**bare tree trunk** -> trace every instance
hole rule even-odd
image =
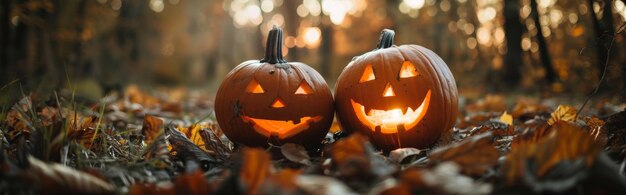
[[[83,52],[82,46],[83,42],[82,37],[82,33],[84,30],[86,21],[85,16],[86,11],[87,7],[87,0],[81,0],[77,7],[77,20],[80,21],[75,23],[76,39],[74,43],[74,47],[75,59],[72,65],[77,72],[76,76],[84,75],[87,67],[83,63]]]
[[[544,68],[546,72],[546,74],[545,79],[550,83],[554,82],[556,78],[556,75],[554,69],[553,69],[551,60],[549,52],[541,29],[541,25],[539,19],[539,15],[537,7],[537,0],[531,0],[531,15],[533,18],[535,25],[537,28],[537,34],[536,36],[539,48],[540,55],[540,59]]]
[[[519,14],[520,6],[520,0],[505,0],[504,12],[505,22],[504,26],[505,30],[505,34],[507,47],[507,52],[505,55],[505,79],[504,80],[510,87],[518,85],[520,81],[522,61],[522,50],[521,45],[523,26],[520,20]]]
[[[596,47],[597,57],[597,62],[596,64],[600,74],[599,77],[604,71],[605,67],[604,63],[606,59],[610,54],[607,50],[607,44],[610,44],[606,40],[610,41],[612,36],[614,32],[613,25],[612,13],[611,0],[602,0],[601,4],[603,12],[602,19],[598,18],[596,13],[592,10],[592,21],[597,39]],[[590,8],[593,8],[594,0],[588,0],[588,4]]]
[[[320,63],[321,73],[324,77],[329,78],[333,77],[335,75],[331,75],[332,53],[334,45],[333,44],[333,26],[332,26],[328,24],[323,24],[319,27],[321,27],[321,48],[320,46],[321,58]]]
[[[12,0],[2,0],[0,3],[0,73],[0,86],[4,85],[5,82],[9,82],[11,78],[9,78],[11,64],[12,64],[9,60],[9,52],[13,49],[10,47],[10,43],[11,37],[10,39],[11,20],[10,15],[12,4]]]
[[[300,22],[300,18],[297,14],[296,11],[299,4],[297,1],[291,0],[286,0],[288,1],[283,1],[283,12],[285,16],[285,23],[286,29],[283,29],[286,31],[287,35],[290,35],[296,37],[298,32],[297,33],[298,28],[300,25],[299,20]],[[289,50],[288,55],[290,55],[290,57],[286,60],[293,61],[300,61],[298,57],[299,52],[297,47],[293,47],[293,49]]]

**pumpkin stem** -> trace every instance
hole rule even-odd
[[[383,29],[381,33],[377,47],[377,49],[384,49],[393,46],[393,41],[395,34],[396,33],[392,30],[388,29]]]
[[[282,38],[283,34],[282,29],[278,28],[277,26],[273,26],[273,27],[269,32],[267,39],[266,45],[265,56],[260,62],[268,63],[273,64],[277,64],[286,63],[286,62],[282,57]]]

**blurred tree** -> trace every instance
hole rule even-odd
[[[592,17],[592,23],[595,31],[597,43],[593,44],[596,46],[597,58],[596,65],[600,73],[599,77],[604,72],[606,59],[614,52],[608,50],[608,46],[612,40],[614,33],[614,29],[612,11],[612,0],[588,0],[588,4],[592,11],[591,15]],[[599,13],[595,13],[594,3],[598,3],[600,6]],[[598,14],[601,14],[601,17],[598,17]]]
[[[554,82],[556,78],[556,75],[552,65],[552,60],[550,56],[542,30],[542,26],[540,22],[538,9],[537,8],[537,0],[531,0],[531,15],[537,29],[537,33],[536,36],[539,49],[541,63],[546,73],[545,77],[546,81],[550,83]]]
[[[506,83],[510,86],[517,86],[520,81],[520,74],[522,63],[522,46],[521,48],[522,34],[524,29],[519,16],[520,4],[520,0],[504,0],[504,15],[505,21],[504,25],[507,49],[505,56],[505,78]]]

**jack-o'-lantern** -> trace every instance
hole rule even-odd
[[[215,104],[216,117],[219,125],[227,137],[231,140],[246,145],[264,147],[270,144],[278,145],[289,142],[313,147],[320,144],[327,133],[334,117],[333,99],[330,89],[321,75],[312,68],[305,64],[297,62],[285,62],[282,55],[282,30],[276,27],[269,31],[266,46],[266,53],[264,59],[246,61],[234,68],[226,77],[221,84],[216,95]]]
[[[348,132],[359,132],[368,136],[374,145],[383,150],[388,151],[402,147],[411,147],[422,148],[430,146],[435,143],[444,132],[452,130],[458,111],[458,103],[457,90],[454,78],[446,64],[440,57],[430,50],[418,45],[393,45],[393,39],[395,34],[392,30],[384,29],[378,44],[378,48],[353,59],[344,69],[337,81],[335,91],[335,99],[337,116],[343,129]]]

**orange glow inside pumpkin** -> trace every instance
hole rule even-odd
[[[365,69],[362,76],[361,77],[359,81],[359,83],[367,82],[368,81],[375,80],[375,76],[373,70],[372,65],[368,65]]]
[[[384,91],[383,96],[386,97],[390,97],[395,96],[395,95],[394,91],[392,87],[388,82],[387,84]]]
[[[310,123],[321,121],[323,117],[321,116],[310,117],[310,116],[301,117],[299,123],[295,123],[291,120],[285,121],[281,120],[259,119],[246,116],[242,116],[245,122],[253,124],[255,131],[267,137],[276,136],[281,139],[289,137],[301,132],[309,128]]]
[[[312,89],[310,87],[307,83],[303,81],[297,89],[295,93],[296,94],[300,94],[304,95],[313,93],[312,92]]]
[[[405,113],[402,113],[402,109],[398,108],[387,110],[380,110],[372,109],[367,113],[365,113],[365,107],[362,105],[351,100],[352,107],[357,117],[361,123],[367,126],[370,130],[375,131],[376,127],[380,126],[381,133],[386,134],[398,133],[398,125],[404,125],[404,129],[408,130],[416,126],[422,119],[427,112],[430,101],[431,91],[429,90],[426,95],[420,106],[414,110],[410,108],[407,108]]]
[[[246,91],[249,93],[264,93],[264,90],[258,82],[254,78],[248,85],[246,88]]]
[[[273,102],[272,107],[275,108],[279,108],[286,107],[286,106],[283,101],[278,98]]]
[[[418,74],[414,66],[411,62],[407,61],[404,61],[401,68],[400,73],[400,78],[405,78],[414,77],[418,75]]]

